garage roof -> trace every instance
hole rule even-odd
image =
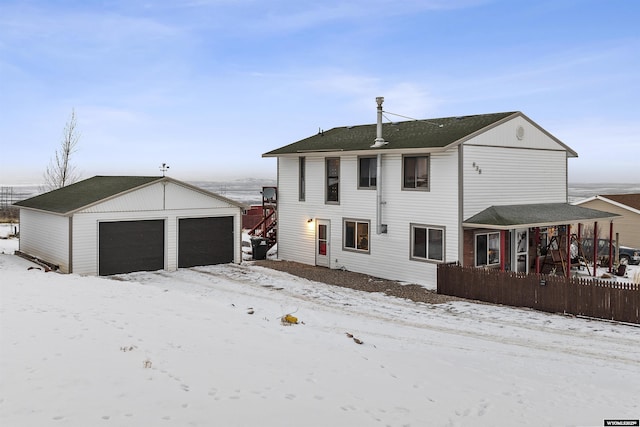
[[[570,224],[586,221],[611,220],[621,215],[613,213],[586,208],[565,203],[548,203],[544,204],[529,204],[492,206],[465,220],[462,226],[496,229],[524,228]]]
[[[620,194],[598,195],[576,202],[575,205],[581,205],[594,200],[600,200],[606,203],[614,205],[632,211],[636,213],[640,213],[640,193],[631,193],[627,194]]]
[[[170,181],[213,196],[237,206],[244,208],[242,204],[188,184],[166,177],[134,176],[94,176],[94,177],[15,203],[15,206],[66,215],[96,203],[160,181]]]

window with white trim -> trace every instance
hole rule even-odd
[[[499,265],[500,261],[500,232],[488,232],[486,233],[477,233],[475,236],[475,266],[490,266]]]
[[[370,221],[346,219],[343,222],[343,249],[356,251],[369,252],[369,239]]]
[[[411,259],[418,260],[424,260],[442,262],[444,261],[445,241],[445,229],[442,227],[438,227],[415,224],[411,224]]]

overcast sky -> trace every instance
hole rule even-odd
[[[0,184],[41,183],[44,169],[59,145],[65,124],[74,108],[81,137],[74,160],[83,176],[118,174],[157,175],[163,161],[170,165],[169,175],[182,180],[222,180],[251,177],[276,178],[276,160],[260,158],[263,153],[333,127],[375,122],[375,96],[385,96],[385,110],[417,118],[431,118],[519,110],[578,152],[579,158],[569,160],[569,182],[640,182],[640,0],[322,0],[146,0],[0,0]]]

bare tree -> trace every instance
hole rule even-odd
[[[72,110],[71,115],[69,120],[65,126],[60,147],[56,150],[55,155],[50,161],[44,174],[44,186],[47,191],[61,188],[77,181],[79,177],[74,166],[71,161],[71,156],[76,150],[80,135],[77,129],[77,122],[74,108]]]

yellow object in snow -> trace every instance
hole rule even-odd
[[[290,314],[288,314],[284,316],[283,319],[285,322],[293,324],[297,324],[298,322],[298,318]]]

